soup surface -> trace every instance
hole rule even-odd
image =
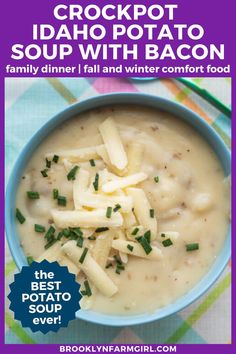
[[[67,121],[50,134],[33,154],[24,172],[17,193],[16,206],[25,218],[25,222],[17,224],[22,246],[26,255],[38,260],[45,252],[45,233],[35,231],[34,224],[41,225],[47,230],[51,226],[55,227],[56,232],[60,232],[63,226],[57,224],[51,215],[52,210],[74,210],[73,187],[74,180],[68,180],[68,171],[75,166],[75,160],[53,162],[50,158],[51,166],[45,166],[45,157],[49,153],[102,145],[104,141],[99,131],[99,125],[111,116],[115,123],[126,153],[130,144],[137,143],[143,148],[139,169],[147,177],[134,187],[143,190],[153,210],[150,214],[157,222],[157,234],[150,244],[161,251],[162,257],[151,259],[135,256],[129,249],[129,254],[112,248],[106,261],[104,272],[118,289],[113,296],[107,296],[96,288],[90,278],[90,287],[93,293],[86,306],[98,312],[123,315],[151,312],[169,304],[192,288],[207,272],[221,249],[226,235],[229,219],[229,203],[224,174],[220,164],[213,151],[197,132],[174,116],[160,111],[139,106],[113,106],[89,111]],[[86,161],[77,161],[76,165],[90,173],[90,193],[97,173],[108,167],[103,159],[97,158]],[[130,212],[135,221],[126,220],[126,226],[117,233],[115,227],[110,228],[113,240],[122,238],[127,229],[139,227],[140,223],[134,209]],[[95,226],[86,226],[91,238],[84,241],[93,256],[93,244],[100,233],[95,233]],[[66,199],[66,205],[60,204],[56,195],[52,196],[56,191]],[[117,190],[110,195],[122,196],[127,194],[125,189]],[[29,190],[40,194],[39,198],[26,197]],[[82,269],[77,279],[82,282],[87,278]],[[93,211],[91,205],[80,210]],[[69,239],[63,236],[60,240],[64,243]],[[47,172],[45,178],[41,171]],[[141,242],[135,239],[131,242]],[[118,178],[124,178],[122,174]],[[49,246],[46,252],[50,252]]]

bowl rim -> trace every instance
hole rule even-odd
[[[185,122],[201,135],[208,143],[215,152],[224,170],[227,175],[231,173],[231,155],[230,151],[218,133],[202,118],[196,113],[179,103],[162,97],[143,93],[119,92],[107,94],[96,95],[75,103],[67,107],[52,117],[37,130],[22,149],[13,167],[7,184],[5,202],[5,222],[6,236],[11,254],[19,270],[26,264],[26,258],[19,243],[19,237],[14,220],[15,210],[15,193],[19,182],[19,178],[30,158],[29,152],[34,151],[51,132],[56,127],[77,114],[100,107],[112,105],[129,104],[150,107],[165,111],[171,113],[181,120]],[[231,228],[229,223],[228,233],[225,239],[224,244],[220,252],[208,271],[193,288],[170,304],[151,313],[145,313],[138,315],[130,315],[128,316],[104,314],[92,311],[79,310],[76,315],[77,318],[93,323],[111,326],[120,326],[135,325],[147,323],[172,315],[188,306],[195,301],[207,291],[215,282],[221,274],[229,261],[231,254]]]

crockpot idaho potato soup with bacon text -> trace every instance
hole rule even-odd
[[[92,110],[70,119],[61,125],[47,137],[34,153],[25,170],[18,189],[16,200],[16,219],[22,246],[29,262],[42,260],[57,261],[75,274],[81,286],[81,307],[103,313],[124,315],[151,312],[172,302],[192,288],[207,272],[221,249],[226,235],[229,221],[229,201],[228,184],[220,164],[212,149],[195,130],[174,116],[157,110],[139,106],[124,106],[120,105]]]

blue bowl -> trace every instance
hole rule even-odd
[[[6,194],[6,231],[8,243],[15,262],[20,270],[22,266],[27,265],[27,261],[20,244],[15,219],[15,201],[17,189],[24,170],[34,151],[42,142],[48,134],[56,128],[60,124],[79,113],[95,108],[112,104],[130,104],[146,106],[163,110],[172,113],[180,119],[186,122],[199,132],[214,150],[220,161],[227,177],[230,173],[231,169],[231,156],[229,150],[215,130],[195,113],[181,105],[166,99],[155,96],[138,93],[116,93],[104,95],[96,96],[70,106],[63,111],[52,118],[34,135],[22,151],[14,167],[8,183]],[[217,258],[208,272],[191,290],[171,304],[152,313],[146,313],[138,315],[122,316],[101,314],[93,311],[77,311],[77,317],[87,321],[105,325],[120,326],[134,325],[149,322],[163,318],[183,309],[194,301],[204,293],[216,280],[222,272],[230,258],[231,252],[231,233],[230,227],[222,249]]]

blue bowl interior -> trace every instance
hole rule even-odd
[[[90,109],[113,104],[130,104],[147,106],[163,110],[173,114],[189,124],[203,136],[208,142],[218,157],[227,177],[230,173],[231,169],[231,158],[229,150],[216,132],[212,129],[210,125],[193,112],[181,105],[163,98],[144,94],[130,93],[118,93],[113,94],[97,96],[73,105],[69,107],[48,121],[31,139],[22,151],[15,165],[10,177],[6,193],[6,231],[8,243],[15,262],[20,270],[22,266],[27,264],[26,258],[20,245],[15,220],[15,198],[19,182],[24,170],[34,151],[51,131],[60,124],[70,118],[82,112]],[[231,242],[230,227],[222,249],[216,260],[208,272],[195,287],[176,301],[167,306],[152,313],[128,316],[107,315],[94,312],[81,310],[77,312],[77,317],[91,322],[107,325],[119,326],[126,325],[131,325],[149,322],[155,320],[168,316],[182,309],[194,301],[208,289],[220,275],[229,260],[231,252]]]

